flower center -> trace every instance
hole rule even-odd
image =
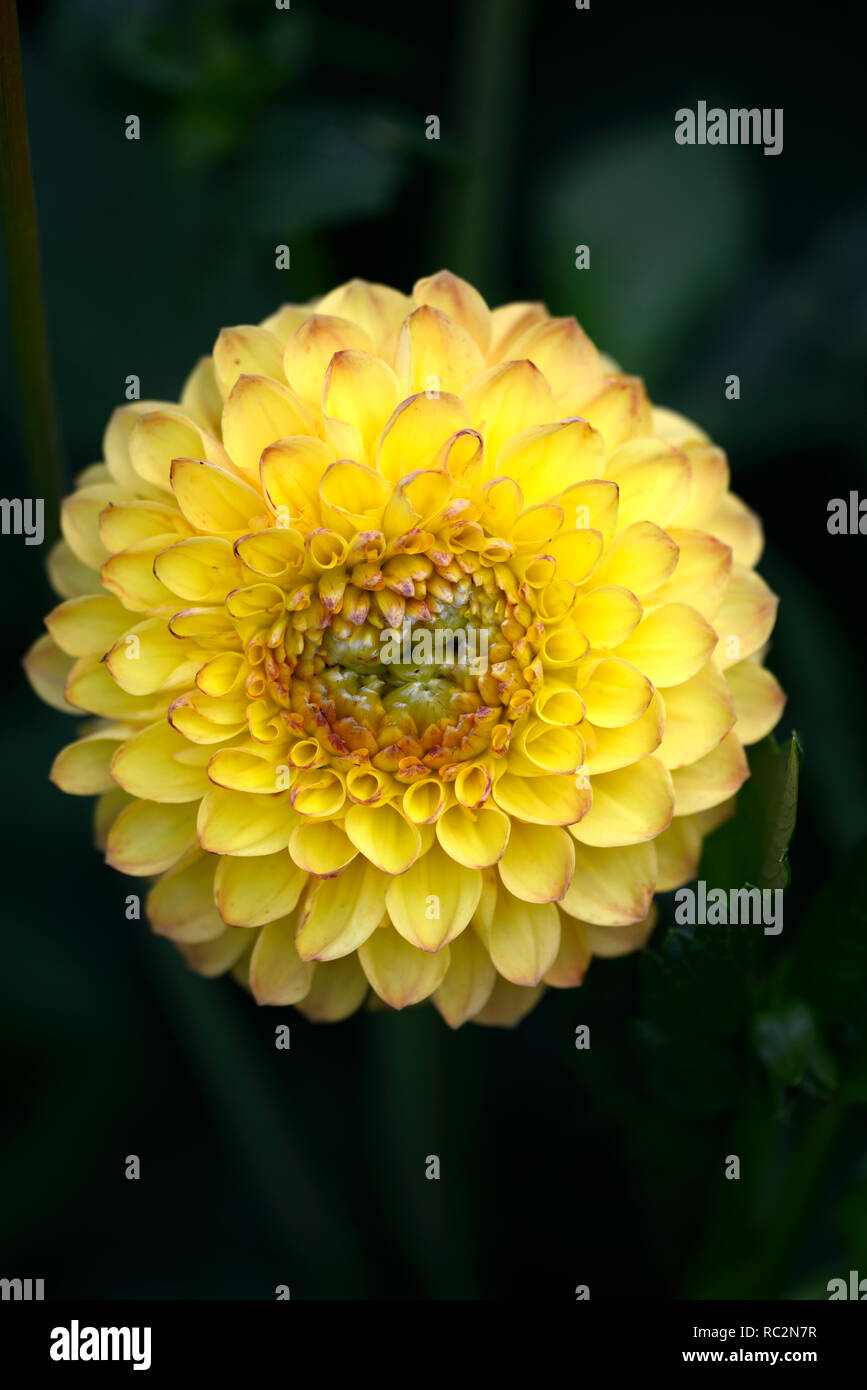
[[[470,550],[448,553],[432,545],[426,554],[387,556],[353,569],[336,580],[332,568],[318,587],[307,585],[300,607],[246,648],[255,673],[247,680],[247,693],[276,705],[288,729],[300,740],[312,740],[336,767],[369,764],[406,782],[434,774],[451,781],[465,763],[489,754],[501,758],[507,753],[515,721],[528,711],[542,675],[537,653],[545,629],[535,616],[531,590],[506,563],[489,564]]]

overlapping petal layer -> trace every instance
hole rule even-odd
[[[355,280],[308,306],[286,305],[262,324],[225,329],[188,379],[179,404],[144,400],[117,409],[104,436],[104,463],[89,468],[66,503],[49,573],[61,599],[25,663],[37,693],[61,710],[94,717],[55,761],[51,778],[66,792],[99,796],[96,822],[109,864],[150,880],[149,919],[204,976],[232,971],[260,1003],[294,1004],[312,1019],[343,1019],[372,992],[394,1009],[431,999],[449,1025],[518,1022],[545,990],[579,985],[592,958],[638,949],[653,930],[655,897],[694,876],[704,833],[725,814],[748,771],[743,749],[775,725],[785,697],[762,661],[777,601],[755,570],[762,548],[759,520],[729,491],[726,458],[691,421],[651,406],[640,380],[614,372],[576,323],[530,303],[490,309],[473,287],[444,271],[416,283],[412,295]]]

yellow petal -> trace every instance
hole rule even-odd
[[[786,700],[784,693],[773,675],[756,661],[748,659],[728,668],[725,673],[725,678],[732,695],[737,718],[734,731],[741,743],[747,745],[757,742],[773,729],[781,716]]]
[[[622,926],[614,927],[598,926],[594,924],[585,924],[585,932],[588,944],[593,955],[603,958],[613,958],[622,956],[642,948],[651,936],[657,921],[657,910],[653,904],[648,915],[643,922]]]
[[[218,436],[220,432],[223,401],[216,377],[213,358],[209,356],[202,356],[188,377],[182,389],[180,401],[183,412],[203,429],[213,436]]]
[[[688,603],[710,621],[714,619],[722,602],[732,569],[731,549],[714,537],[700,531],[672,528],[669,532],[671,540],[678,546],[679,554],[677,566],[671,577],[652,594],[653,605],[675,602]]]
[[[71,598],[93,594],[99,587],[99,577],[97,572],[82,561],[76,556],[65,539],[61,538],[50,549],[47,560],[47,571],[52,588],[62,597]]]
[[[556,904],[525,902],[513,896],[500,885],[497,892],[496,904],[490,924],[475,924],[498,972],[514,984],[526,986],[537,985],[556,959],[560,941],[560,918]]]
[[[318,491],[323,519],[327,526],[348,539],[353,538],[360,531],[378,529],[390,491],[388,483],[378,472],[362,463],[346,459],[330,464],[321,478]]]
[[[289,843],[289,850],[294,862],[309,873],[321,877],[330,877],[339,873],[359,853],[343,829],[332,821],[304,822],[294,830]]]
[[[703,443],[707,441],[707,436],[696,423],[674,411],[664,407],[654,407],[652,413],[652,433],[657,437],[667,441],[679,447],[696,443]]]
[[[519,751],[532,767],[524,769],[529,776],[540,772],[556,774],[573,773],[583,764],[585,748],[581,734],[573,728],[556,726],[531,718],[520,729],[510,751],[510,768],[515,771],[515,753]]]
[[[149,482],[134,468],[130,447],[132,432],[141,417],[152,414],[162,419],[174,419],[180,421],[185,428],[197,431],[197,423],[185,409],[175,403],[146,400],[140,400],[116,409],[111,416],[103,438],[103,452],[110,475],[124,490],[127,497],[161,498],[166,492],[167,476],[158,484]]]
[[[646,916],[656,887],[657,869],[656,842],[649,841],[620,847],[600,848],[575,844],[575,873],[568,891],[560,903],[561,910],[571,917],[604,926],[622,925],[641,920]]]
[[[309,1020],[317,1022],[338,1022],[351,1015],[360,1007],[368,993],[368,983],[355,954],[331,962],[315,964],[311,989],[296,1006]]]
[[[735,718],[734,706],[725,679],[711,662],[692,678],[664,692],[665,712],[665,729],[659,753],[660,760],[671,770],[695,762],[717,746],[733,727]]]
[[[579,670],[578,682],[588,721],[601,728],[617,728],[634,722],[642,716],[649,707],[654,691],[649,680],[636,666],[620,657],[612,656],[585,663]]]
[[[651,755],[632,766],[592,777],[593,805],[581,823],[571,826],[571,832],[581,843],[601,848],[630,845],[654,838],[670,824],[674,808],[675,794],[671,775],[658,758]]]
[[[189,755],[195,752],[187,741],[163,719],[139,732],[116,749],[112,765],[112,773],[117,783],[134,796],[162,803],[182,803],[200,799],[209,788],[204,765],[189,760]]]
[[[412,299],[390,287],[356,278],[327,293],[317,304],[317,313],[324,315],[332,315],[351,320],[362,328],[372,340],[374,350],[389,362],[393,362],[397,339],[402,323],[413,308]]]
[[[240,684],[241,677],[247,673],[246,662],[239,652],[227,652],[210,659],[200,667],[196,677],[196,685],[206,696],[219,697],[228,694]]]
[[[734,494],[727,492],[705,524],[706,529],[731,548],[735,563],[751,568],[758,564],[764,545],[763,531],[760,519]]]
[[[510,356],[516,359],[529,359],[543,373],[557,397],[564,397],[569,393],[570,402],[587,401],[598,395],[604,385],[604,376],[597,349],[573,317],[560,318],[547,318],[531,326],[511,345]]]
[[[262,321],[260,326],[276,337],[284,346],[301,325],[309,318],[313,310],[312,304],[304,305],[285,303],[277,310]]]
[[[402,877],[391,880],[385,896],[385,903],[393,926],[412,945],[423,951],[438,951],[463,931],[476,909],[482,890],[482,876],[477,869],[468,869],[456,863],[435,843]]]
[[[283,352],[281,343],[275,335],[264,328],[250,325],[241,325],[222,330],[215,343],[213,353],[214,368],[221,395],[225,401],[241,375],[257,375],[283,381]]]
[[[669,892],[687,883],[697,875],[702,845],[702,832],[696,816],[676,816],[669,827],[653,842],[657,854],[658,872],[656,888],[658,892]]]
[[[315,966],[301,959],[295,946],[295,918],[291,916],[268,922],[259,934],[250,959],[249,982],[254,997],[260,1005],[284,1005],[296,1004],[308,994],[313,982]]]
[[[515,1025],[535,1007],[544,992],[544,985],[541,984],[534,988],[527,988],[515,985],[502,977],[498,977],[488,1002],[471,1020],[476,1023],[492,1026],[510,1027]]]
[[[372,934],[358,950],[359,960],[370,984],[380,998],[392,1007],[399,1010],[428,998],[441,984],[448,968],[451,949],[447,946],[436,952],[420,950],[408,942],[393,927],[384,927]]]
[[[391,367],[380,358],[366,352],[346,350],[335,354],[327,370],[322,396],[325,436],[340,453],[349,452],[338,444],[342,437],[339,430],[333,435],[331,428],[335,421],[349,426],[361,443],[361,453],[365,456],[372,453],[378,437],[395,410],[400,396],[398,381]],[[353,451],[352,456],[358,458],[359,452]]]
[[[522,431],[506,441],[500,453],[497,470],[519,482],[525,500],[530,503],[545,501],[562,493],[566,488],[586,479],[599,479],[605,468],[604,446],[601,436],[584,421],[578,419],[560,422],[541,424]]]
[[[603,538],[600,532],[583,528],[562,531],[547,545],[546,550],[557,562],[557,576],[576,585],[584,583],[597,567],[603,550]]]
[[[247,701],[245,696],[236,698],[214,697],[197,689],[186,692],[173,701],[168,710],[169,723],[193,743],[205,745],[223,742],[234,737],[245,728]]]
[[[122,811],[111,827],[106,844],[106,862],[123,873],[138,876],[149,876],[161,873],[177,862],[196,842],[196,804],[169,805],[136,800]]]
[[[99,534],[104,547],[113,555],[139,543],[161,536],[169,536],[173,539],[193,535],[193,529],[179,510],[173,495],[164,495],[162,500],[136,500],[110,505],[101,512],[99,518]]]
[[[685,455],[674,447],[652,439],[632,439],[614,452],[605,469],[605,477],[615,482],[620,489],[618,523],[621,529],[638,522],[650,521],[666,530],[683,510],[690,493],[690,469]]]
[[[68,714],[79,714],[81,707],[76,699],[69,701],[69,680],[78,663],[70,656],[61,650],[50,634],[45,634],[34,642],[23,659],[22,663],[29,682],[38,696],[52,707]]]
[[[543,375],[529,361],[517,361],[492,367],[478,375],[462,392],[462,396],[471,413],[472,423],[484,439],[486,476],[491,477],[503,471],[498,464],[499,452],[513,436],[534,426],[552,422],[556,415],[553,394]]]
[[[215,861],[211,856],[199,854],[191,861],[165,874],[149,892],[146,905],[147,916],[155,932],[178,942],[195,943],[213,940],[223,935],[226,927],[216,908],[213,889]]]
[[[437,393],[460,393],[466,384],[481,373],[484,367],[484,358],[477,345],[466,329],[434,307],[424,305],[409,315],[401,328],[397,346],[395,367],[403,396],[425,391],[433,395]]]
[[[568,681],[554,676],[548,676],[535,697],[534,708],[539,719],[550,725],[561,727],[570,727],[581,722],[585,712],[585,705],[581,695]],[[564,671],[564,676],[574,675],[574,672]]]
[[[99,518],[103,510],[111,504],[128,500],[129,494],[115,483],[104,483],[89,486],[79,489],[64,500],[61,507],[61,527],[64,538],[77,558],[88,567],[98,569],[108,558],[108,552],[102,542],[99,530]]]
[[[466,931],[450,943],[448,969],[441,983],[432,996],[434,1005],[451,1028],[456,1029],[479,1012],[488,1001],[497,978],[496,971],[485,948],[474,931]]]
[[[690,467],[690,497],[678,519],[680,526],[710,530],[714,530],[708,523],[726,495],[730,479],[730,471],[725,453],[704,439],[671,440],[683,450]]]
[[[66,684],[66,698],[77,711],[84,711],[123,721],[151,722],[164,714],[168,696],[160,691],[153,695],[137,696],[124,691],[113,678],[105,662],[96,656],[80,657],[71,668]]]
[[[444,391],[438,396],[422,394],[412,395],[400,404],[384,427],[376,449],[376,467],[389,481],[394,482],[412,472],[432,466],[436,457],[450,439],[471,425],[469,410],[460,398]]]
[[[288,802],[289,792],[268,796],[229,790],[212,786],[200,802],[198,832],[202,848],[214,853],[257,857],[271,854],[286,848],[292,831],[297,823],[297,818]]]
[[[512,351],[513,345],[534,325],[547,320],[549,316],[544,304],[537,302],[514,302],[494,308],[491,312],[492,333],[491,342],[487,354],[489,363],[495,364],[515,355]]]
[[[575,845],[571,837],[560,827],[530,824],[515,820],[512,824],[508,845],[497,867],[504,887],[515,897],[531,903],[546,903],[560,901],[567,892],[575,868]]]
[[[735,565],[722,604],[714,620],[714,625],[719,636],[719,643],[714,653],[714,660],[721,670],[725,670],[756,652],[764,645],[773,629],[779,600],[760,576],[755,572]]]
[[[481,868],[495,864],[503,854],[509,836],[510,826],[509,817],[495,807],[486,806],[473,810],[458,805],[447,808],[436,822],[436,833],[440,844],[448,856],[459,864],[472,868]]]
[[[328,767],[302,770],[296,778],[292,788],[291,799],[293,807],[302,815],[316,817],[335,816],[341,811],[345,798],[345,780],[343,775]]]
[[[329,366],[335,354],[348,349],[371,353],[373,348],[370,338],[363,328],[347,319],[315,312],[306,318],[286,344],[283,362],[287,379],[291,388],[316,414],[322,401],[324,383]],[[297,429],[285,432],[295,434]]]
[[[413,287],[413,297],[417,305],[429,305],[441,311],[467,331],[477,344],[482,354],[486,353],[490,344],[492,327],[490,310],[482,297],[472,285],[445,269],[434,275],[419,279]]]
[[[242,930],[231,928],[225,928],[221,936],[212,940],[200,943],[178,943],[184,957],[191,969],[206,978],[214,978],[231,970],[249,948],[250,944],[249,936]]]
[[[70,599],[56,607],[45,619],[46,626],[61,650],[74,657],[95,653],[104,654],[122,632],[132,625],[133,617],[112,595],[94,594],[89,596]]]
[[[162,493],[171,492],[171,468],[173,460],[178,457],[189,457],[207,460],[216,466],[227,467],[229,463],[228,457],[220,444],[214,440],[209,441],[193,423],[168,412],[152,412],[139,416],[130,434],[129,441],[130,458],[136,475]]]
[[[246,374],[238,379],[226,403],[222,418],[222,431],[224,444],[235,466],[252,479],[258,478],[260,458],[266,447],[289,436],[316,435],[315,423],[303,401],[289,388],[267,377]]]
[[[678,562],[678,549],[676,544],[666,533],[649,521],[634,524],[619,534],[610,550],[606,552],[594,576],[595,585],[620,585],[631,591],[641,600],[658,589],[672,574]]]
[[[586,720],[582,728],[586,743],[585,770],[591,777],[626,767],[658,749],[662,741],[665,724],[665,704],[659,692],[655,691],[648,707],[638,719],[627,725],[611,728],[590,725]]]
[[[422,529],[432,523],[446,505],[452,493],[452,482],[444,472],[432,470],[419,470],[402,478],[394,487],[393,494],[382,518],[382,528],[386,536],[390,539],[413,529]]]
[[[120,688],[133,696],[145,696],[186,686],[193,679],[201,661],[200,657],[174,634],[164,619],[156,618],[147,620],[130,627],[126,635],[112,647],[105,658],[105,665]]]
[[[403,795],[401,804],[407,819],[416,824],[432,824],[437,820],[447,807],[450,797],[449,787],[437,776],[428,776],[410,784]]]
[[[94,810],[94,841],[98,850],[104,851],[111,828],[123,810],[132,803],[132,798],[118,786],[98,797]]]
[[[578,414],[602,434],[609,456],[629,439],[650,433],[650,407],[643,384],[639,379],[630,377],[616,377],[609,379],[601,392],[590,403],[581,399],[581,389],[576,393],[567,393],[560,401],[561,412],[566,415]]]
[[[255,530],[264,525],[267,519],[267,510],[261,496],[251,486],[224,470],[197,459],[177,457],[171,465],[171,481],[175,496],[186,518],[200,531],[210,534],[215,532],[236,536]]]
[[[560,494],[558,501],[567,525],[598,531],[602,535],[606,548],[610,545],[617,528],[619,503],[619,490],[614,482],[597,478],[590,478],[585,481],[573,483]],[[595,439],[601,443],[601,436],[594,434]]]
[[[384,872],[393,875],[402,874],[420,855],[423,840],[417,826],[409,822],[394,805],[366,806],[356,804],[349,807],[345,819],[345,830],[350,840],[366,858]]]
[[[729,733],[713,750],[696,762],[676,770],[672,775],[676,798],[676,816],[689,815],[718,805],[733,795],[740,787],[749,775],[749,769],[742,745],[733,732]]]
[[[556,630],[547,630],[538,651],[545,670],[556,670],[575,665],[586,652],[589,645],[587,637],[575,627],[562,627]]]
[[[156,536],[134,543],[105,562],[101,570],[102,586],[117,596],[125,607],[136,613],[159,614],[169,616],[177,608],[176,597],[155,577],[154,568],[157,554],[173,544],[177,538],[176,534]]]
[[[354,859],[337,877],[313,880],[303,902],[296,939],[297,949],[304,960],[332,960],[357,950],[377,928],[385,913],[386,878],[362,857]]]
[[[186,601],[201,604],[223,603],[230,592],[243,582],[244,572],[229,541],[222,537],[196,536],[174,543],[156,555],[153,568],[158,579],[170,591]]]
[[[557,956],[551,967],[544,976],[544,983],[555,988],[573,988],[581,985],[591,960],[591,953],[587,936],[586,924],[561,914],[561,933],[560,944]]]
[[[105,727],[63,748],[56,756],[49,775],[51,781],[63,791],[78,795],[97,795],[116,786],[111,770],[111,761],[118,746],[125,736],[124,725]]]
[[[677,686],[699,672],[713,653],[717,640],[715,631],[696,610],[684,604],[670,603],[646,613],[632,635],[616,649],[618,656],[634,664],[658,687]]]
[[[320,524],[319,483],[326,470],[335,460],[334,452],[330,445],[320,440],[299,436],[284,439],[264,450],[260,467],[261,483],[270,506],[277,513],[280,525],[286,527],[300,526],[307,531]]]
[[[226,923],[234,926],[255,927],[283,918],[293,910],[307,881],[307,874],[296,865],[284,849],[276,852],[253,858],[240,858],[235,855],[224,855],[219,858],[213,887],[219,912]]]
[[[531,778],[515,775],[507,772],[500,777],[494,788],[494,796],[498,805],[511,816],[536,824],[547,826],[570,825],[577,823],[587,814],[591,798],[588,790],[578,785],[572,776],[545,775]]]
[[[590,645],[597,650],[608,650],[627,640],[638,625],[642,616],[642,607],[635,595],[628,589],[615,585],[594,587],[579,596],[571,616],[576,626],[586,637]]]
[[[278,755],[269,749],[252,746],[221,748],[210,755],[207,767],[207,777],[212,784],[231,790],[269,796],[282,785]]]

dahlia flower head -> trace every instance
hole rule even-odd
[[[205,977],[230,972],[261,1004],[294,1005],[312,1020],[341,1020],[365,1003],[399,1009],[430,998],[447,1023],[515,1024],[546,989],[579,986],[593,956],[614,957],[643,946],[654,926],[654,897],[695,877],[703,837],[728,816],[749,768],[743,750],[777,723],[785,697],[762,663],[777,600],[755,570],[763,544],[759,520],[730,490],[727,458],[693,422],[650,403],[643,384],[600,353],[573,318],[553,318],[539,302],[490,307],[470,284],[444,271],[416,282],[412,294],[355,279],[308,305],[285,305],[261,324],[223,329],[174,402],[138,400],[116,409],[104,435],[104,461],[86,469],[66,502],[48,572],[62,600],[24,663],[37,693],[57,708],[90,719],[54,762],[51,779],[66,792],[97,796],[96,836],[110,866],[148,880],[147,917]]]

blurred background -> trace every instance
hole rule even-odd
[[[791,830],[792,776],[784,739],[795,728],[805,751],[783,937],[744,943],[669,932],[671,904],[645,956],[594,964],[581,991],[554,992],[515,1030],[447,1029],[430,1007],[315,1027],[290,1010],[260,1011],[231,981],[201,982],[124,910],[125,894],[144,888],[106,868],[92,847],[88,804],[54,790],[46,773],[73,726],[30,694],[18,662],[53,602],[43,571],[45,550],[2,537],[2,971],[0,1012],[7,1132],[0,1161],[0,1275],[45,1277],[47,1297],[270,1298],[281,1283],[297,1298],[569,1299],[585,1283],[593,1298],[824,1297],[827,1280],[867,1266],[867,919],[860,885],[867,830],[867,729],[862,651],[865,537],[827,534],[827,501],[866,487],[863,389],[867,352],[867,199],[863,175],[862,60],[844,6],[828,3],[801,25],[790,3],[713,6],[597,0],[580,12],[570,0],[439,0],[435,8],[295,0],[287,12],[264,0],[45,0],[19,8],[49,329],[68,483],[100,454],[101,431],[134,372],[145,396],[170,399],[223,325],[258,321],[283,301],[302,301],[354,275],[403,287],[444,265],[473,281],[489,300],[544,299],[554,314],[575,314],[603,349],[646,380],[652,397],[698,420],[729,453],[736,490],[764,517],[768,541],[761,571],[783,599],[769,662],[790,695],[779,742],[759,751],[740,829],[723,829],[708,850],[714,883],[749,879],[756,843]],[[766,158],[759,147],[681,147],[674,142],[674,111],[697,104],[784,108],[784,153]],[[4,496],[30,496],[5,298],[0,308]],[[276,1023],[291,1024],[291,1050],[274,1050]],[[725,1156],[741,1155],[742,1180],[724,1180]],[[142,1180],[124,1180],[126,1155],[141,1156]],[[276,244],[291,246],[291,271],[274,269]],[[591,1050],[575,1051],[575,1027],[590,1024]],[[441,1157],[441,1181],[424,1179],[428,1154]],[[142,139],[124,139],[127,115],[140,116]],[[740,376],[741,400],[725,399],[725,377]],[[590,270],[574,268],[578,244],[590,246]],[[428,116],[440,117],[440,141],[424,138]]]

